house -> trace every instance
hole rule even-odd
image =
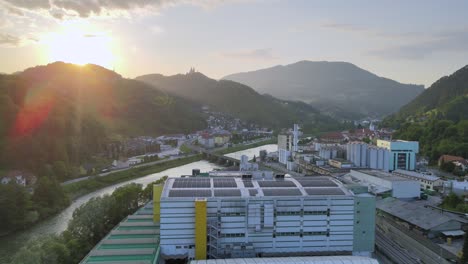
[[[208,132],[204,131],[199,134],[198,139],[199,144],[205,147],[206,148],[213,148],[215,145],[214,139]]]
[[[455,161],[453,162],[455,166],[460,168],[462,172],[463,171],[466,171],[468,168],[468,160],[464,160],[460,161]]]
[[[341,132],[330,132],[321,136],[320,139],[321,142],[334,143],[340,143],[344,141],[345,139],[345,138]]]
[[[31,173],[19,170],[13,170],[8,172],[7,171],[6,175],[1,178],[1,183],[3,184],[7,184],[11,182],[15,182],[17,184],[25,187],[31,185],[35,184],[37,180],[37,177]]]
[[[229,143],[231,137],[231,133],[223,130],[218,132],[213,135],[214,143],[217,146],[222,146],[228,143]]]
[[[112,168],[115,169],[120,169],[129,168],[131,164],[130,165],[129,161],[125,161],[115,160],[112,163]]]
[[[466,161],[463,157],[450,155],[443,155],[439,158],[438,162],[438,166],[440,166],[445,163],[450,162],[466,162]]]

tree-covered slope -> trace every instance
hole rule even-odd
[[[398,128],[395,137],[403,139],[420,141],[421,152],[430,157],[432,162],[435,162],[440,155],[447,154],[462,156],[468,158],[468,67],[466,66],[451,75],[441,78],[414,100],[405,106],[397,113],[388,117],[383,121],[383,125]]]
[[[397,113],[392,116],[392,118],[396,118],[402,120],[408,117],[412,117],[425,115],[432,110],[437,109],[447,111],[455,106],[450,104],[456,104],[459,106],[464,99],[460,98],[468,94],[468,65],[451,74],[453,75],[443,77],[437,81],[417,97],[406,105],[401,108]],[[458,102],[452,102],[457,98]]]
[[[8,168],[27,168],[37,172],[42,170],[46,164],[53,164],[59,161],[69,167],[83,162],[102,150],[104,145],[115,136],[157,135],[164,133],[186,132],[203,128],[205,123],[192,104],[183,99],[172,96],[138,81],[123,78],[114,72],[95,65],[80,66],[58,62],[43,66],[34,67],[13,75],[0,75],[0,166]]]
[[[353,118],[361,116],[383,116],[396,111],[423,91],[423,86],[402,84],[395,81],[377,76],[350,63],[342,62],[310,61],[301,61],[293,64],[282,66],[282,65],[250,72],[232,74],[222,78],[239,82],[248,85],[260,93],[267,93],[279,98],[290,100],[298,100],[309,103],[321,110],[342,118]]]
[[[331,129],[336,128],[339,124],[334,120],[319,113],[320,112],[308,104],[301,102],[285,101],[266,95],[261,95],[248,86],[236,82],[225,80],[218,81],[211,79],[200,73],[196,72],[192,72],[187,74],[182,74],[171,76],[165,76],[158,74],[153,74],[137,77],[137,80],[145,82],[174,95],[180,96],[197,103],[209,106],[215,110],[223,112],[246,121],[250,121],[262,125],[277,128],[292,126],[293,123],[297,122],[305,125],[306,128],[323,129]]]

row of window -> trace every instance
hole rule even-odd
[[[245,233],[223,233],[222,232],[221,237],[245,237]]]
[[[278,216],[297,215],[302,215],[300,216],[307,215],[325,215],[330,216],[330,211],[329,209],[325,211],[302,211],[304,210],[296,211],[275,211],[274,216]],[[243,212],[227,212],[225,213],[221,213],[220,217],[221,216],[245,216],[245,213]]]
[[[330,236],[330,232],[328,229],[327,231],[323,231],[307,232],[279,232],[273,233],[273,238],[275,238],[277,236],[297,236],[301,237],[306,236],[325,236],[329,237]]]

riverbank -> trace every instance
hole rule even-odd
[[[219,150],[214,151],[214,153],[221,155],[222,155],[235,152],[253,148],[258,147],[265,145],[272,144],[276,144],[277,142],[276,143],[277,140],[273,138],[265,140],[249,144],[235,146],[226,148]]]
[[[195,155],[193,156],[169,160],[165,162],[156,164],[136,167],[123,171],[114,172],[110,173],[104,177],[100,176],[94,176],[82,181],[76,182],[63,186],[64,191],[72,200],[89,193],[111,185],[130,180],[146,176],[147,175],[160,172],[171,168],[181,166],[190,163],[202,160],[202,155]]]

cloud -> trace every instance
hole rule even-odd
[[[3,0],[3,1],[12,5],[13,6],[20,8],[28,9],[32,10],[37,9],[48,9],[52,6],[51,5],[49,0]]]
[[[177,5],[180,4],[190,4],[205,7],[211,7],[227,1],[225,0],[0,0],[0,2],[8,3],[10,8],[19,8],[31,11],[46,10],[56,10],[53,12],[49,12],[50,15],[58,19],[62,19],[65,14],[70,15],[77,15],[84,18],[95,15],[96,16],[104,16],[112,14],[114,12],[126,12],[138,9],[151,8],[156,9],[156,10],[164,7]],[[58,12],[57,10],[62,10],[62,12]]]
[[[8,34],[4,33],[0,33],[0,45],[3,46],[8,46],[12,47],[19,46],[21,42],[21,39],[18,37]]]
[[[279,58],[273,55],[272,49],[267,48],[265,49],[260,49],[246,50],[230,52],[226,52],[220,53],[221,56],[227,58],[237,59],[248,60],[274,60]]]
[[[398,59],[417,60],[422,59],[435,53],[446,52],[457,52],[468,53],[468,35],[468,28],[464,28],[457,30],[452,30],[440,31],[432,35],[428,38],[408,43],[402,42],[398,45],[395,45],[380,49],[373,50],[368,52],[368,55],[385,59]]]

